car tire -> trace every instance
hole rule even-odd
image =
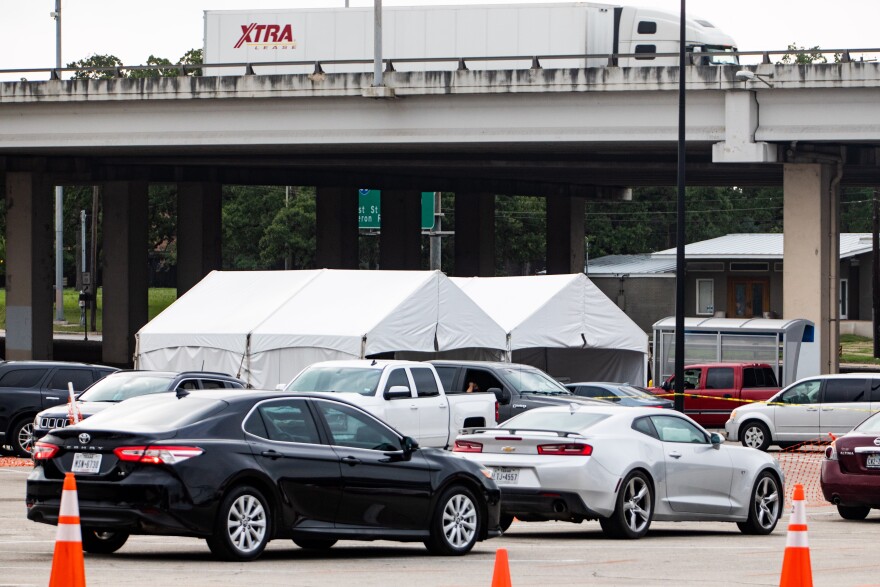
[[[837,505],[838,512],[841,517],[847,520],[864,520],[870,512],[871,507],[863,506],[849,506]]]
[[[33,426],[34,416],[29,418],[21,418],[17,420],[11,429],[9,437],[13,454],[17,457],[30,459],[34,441],[33,434]]]
[[[510,515],[506,515],[502,514],[499,520],[499,524],[502,532],[506,532],[512,524],[514,516]]]
[[[763,423],[757,420],[750,420],[742,425],[739,432],[742,445],[746,447],[753,448],[763,451],[767,451],[772,439],[768,427]]]
[[[84,527],[81,529],[82,547],[84,551],[95,554],[110,554],[116,552],[125,544],[129,537],[129,533],[95,528]]]
[[[600,524],[606,536],[610,538],[633,539],[641,538],[647,533],[650,526],[653,514],[653,491],[648,476],[640,471],[632,471],[625,479],[617,496],[615,510],[609,518],[600,518]]]
[[[337,543],[337,539],[303,538],[293,538],[292,541],[301,548],[312,550],[327,550]]]
[[[438,499],[430,525],[430,537],[424,544],[432,555],[457,556],[464,555],[472,549],[478,539],[483,522],[482,515],[477,499],[471,490],[461,485],[453,485],[445,490]]]
[[[206,539],[208,546],[217,559],[229,561],[253,561],[261,555],[269,541],[271,534],[271,517],[269,503],[260,491],[250,486],[244,485],[233,488],[225,495],[218,510],[214,534]]]
[[[770,471],[765,471],[760,474],[751,491],[749,502],[749,512],[747,521],[737,523],[741,532],[750,535],[768,535],[775,529],[782,512],[782,495],[780,482]]]

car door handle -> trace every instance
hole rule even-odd
[[[51,396],[47,396],[46,399],[51,400],[60,400],[60,398],[59,397]]]
[[[349,466],[353,466],[357,465],[361,463],[361,460],[355,457],[351,456],[348,456],[341,459],[342,462],[349,465]]]
[[[266,451],[262,451],[260,455],[274,460],[283,457],[282,453],[278,452],[274,450],[268,450]]]
[[[415,404],[411,404],[410,409],[413,410],[417,410],[418,408],[419,407]]]
[[[444,403],[440,403],[442,404],[439,404],[439,408],[442,409],[447,409],[448,405]]]
[[[732,394],[724,394],[723,398],[729,399],[733,397]]]
[[[812,411],[810,412],[817,411],[818,411],[818,408],[814,407],[809,407],[811,408],[806,408],[806,411]]]
[[[682,455],[680,452],[674,451],[669,453],[669,456],[676,459],[679,459]]]

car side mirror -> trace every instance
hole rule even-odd
[[[280,383],[275,386],[275,390],[278,391],[282,391],[285,389],[286,385],[287,384],[281,383]]]
[[[407,455],[412,454],[415,450],[419,449],[419,445],[417,441],[411,437],[405,435],[401,442],[403,451]]]
[[[714,449],[719,449],[722,444],[724,443],[724,439],[721,434],[717,433],[710,433],[710,441]]]
[[[665,381],[661,384],[661,389],[663,389],[665,391],[669,391],[671,387],[671,384],[669,380]]]
[[[384,398],[388,400],[396,399],[411,398],[412,396],[410,389],[408,387],[401,385],[394,385],[384,392]]]
[[[502,405],[506,405],[510,403],[511,399],[511,395],[508,390],[495,387],[487,389],[489,392],[494,393],[498,402]]]

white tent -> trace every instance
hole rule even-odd
[[[429,352],[476,347],[504,350],[505,333],[485,312],[439,271],[351,271],[326,269],[313,271],[213,272],[137,333],[136,365],[140,368],[217,370],[237,374],[254,387],[265,388],[288,381],[305,366],[321,360],[360,358],[402,350]]]
[[[648,336],[583,274],[484,278],[451,278],[456,284],[504,329],[508,337],[508,354],[511,361],[534,365],[557,377],[578,381],[618,381],[643,385],[646,380],[648,353]]]

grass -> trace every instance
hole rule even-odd
[[[850,363],[863,364],[880,365],[880,359],[873,358],[873,339],[856,335],[846,334],[840,336],[840,345],[841,349],[839,359],[841,363]]]
[[[64,316],[67,324],[54,324],[52,329],[56,332],[82,332],[84,328],[80,324],[79,292],[72,288],[66,288],[63,293]],[[149,288],[148,293],[148,319],[152,319],[176,300],[176,288]],[[0,329],[6,329],[6,293],[5,289],[0,288]],[[102,332],[103,289],[98,287],[97,298],[97,332]],[[55,315],[53,306],[52,314],[53,320]],[[92,310],[88,310],[89,317]]]

